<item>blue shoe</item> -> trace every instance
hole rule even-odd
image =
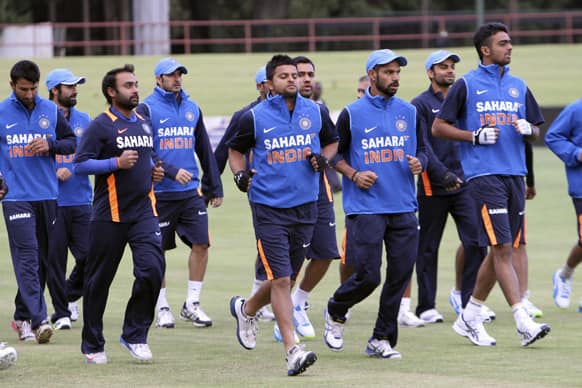
[[[453,288],[450,293],[449,298],[449,302],[454,310],[456,315],[459,315],[462,309],[462,303],[461,296],[460,292],[456,290]]]
[[[273,336],[274,340],[280,343],[283,343],[282,334],[281,336],[280,330],[277,323],[275,323],[274,326],[273,332]],[[294,330],[294,335],[295,343],[298,344],[300,343],[300,339],[295,331]]]

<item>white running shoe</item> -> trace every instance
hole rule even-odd
[[[521,345],[525,347],[530,345],[540,339],[546,336],[551,330],[550,326],[544,323],[537,323],[532,320],[528,322],[523,323],[517,329],[518,334],[520,338]]]
[[[543,316],[543,311],[536,306],[526,297],[524,298],[523,298],[521,302],[526,311],[531,318],[539,318]]]
[[[256,312],[256,319],[261,322],[270,322],[275,321],[275,316],[273,312],[267,307],[269,306],[264,306]]]
[[[99,365],[103,364],[107,364],[107,357],[105,351],[101,352],[85,354],[85,363],[88,364],[99,364]]]
[[[141,361],[150,361],[154,358],[148,344],[144,343],[131,344],[126,341],[120,336],[120,344],[125,347],[129,351],[131,356],[135,359]]]
[[[50,342],[50,338],[51,338],[53,334],[53,330],[52,328],[47,321],[42,321],[38,328],[34,330],[37,343],[40,344],[45,344]]]
[[[562,308],[568,308],[570,305],[571,279],[565,279],[560,276],[561,269],[559,269],[554,272],[553,281],[553,298],[557,307]]]
[[[385,340],[381,340],[374,338],[370,338],[367,344],[365,351],[369,356],[374,357],[386,359],[398,359],[402,358],[401,353],[392,349],[389,341]]]
[[[77,302],[69,302],[68,305],[68,309],[71,315],[70,316],[71,321],[77,321],[79,317],[79,310]]]
[[[423,327],[425,323],[425,321],[418,318],[415,314],[410,311],[406,311],[398,314],[398,324],[403,327]]]
[[[459,314],[452,327],[455,332],[459,335],[467,338],[474,344],[478,346],[492,346],[496,345],[496,341],[493,337],[489,336],[480,320],[466,321],[464,318],[464,313]]]
[[[53,325],[54,329],[57,330],[70,330],[72,326],[70,317],[62,317],[57,320]]]
[[[327,307],[324,311],[324,317],[325,323],[324,334],[323,334],[326,345],[333,351],[343,351],[343,334],[345,322],[336,321],[328,314]]]
[[[449,298],[449,302],[451,305],[456,315],[460,314],[462,310],[462,304],[461,293],[453,288],[450,293]]]
[[[173,315],[169,308],[170,307],[162,307],[157,311],[156,327],[161,328],[173,328],[175,327],[175,323]]]
[[[315,338],[315,331],[305,310],[299,305],[295,305],[293,312],[293,320],[295,328],[299,335],[306,338]]]
[[[305,370],[316,362],[317,358],[316,354],[314,352],[305,350],[299,345],[294,345],[287,353],[286,361],[287,361],[288,376],[295,376],[300,374],[304,372]]]
[[[6,369],[10,367],[16,363],[17,359],[17,352],[13,347],[9,347],[6,343],[0,343],[0,370]]]
[[[444,320],[443,316],[435,309],[430,309],[425,311],[420,314],[419,318],[426,323],[430,324],[433,323],[442,323]]]
[[[235,296],[231,298],[230,305],[230,312],[237,322],[237,338],[240,344],[246,349],[250,350],[256,348],[256,334],[258,330],[255,317],[248,316],[244,311],[244,307],[245,299],[239,296]]]
[[[491,309],[487,306],[483,304],[481,310],[481,316],[484,323],[489,323],[494,320],[496,319],[496,313]]]
[[[274,326],[273,333],[273,337],[277,342],[282,343],[283,343],[282,334],[281,336],[280,330],[277,323],[275,323]],[[300,339],[297,333],[294,330],[294,340],[296,344],[299,344],[300,343]]]
[[[24,341],[34,341],[36,338],[34,333],[32,330],[30,321],[24,320],[11,320],[11,328],[18,333],[19,340]]]
[[[187,321],[191,321],[194,326],[199,327],[208,327],[212,326],[212,321],[208,315],[204,312],[200,306],[199,302],[195,302],[188,304],[184,302],[182,309],[180,313],[180,319]]]

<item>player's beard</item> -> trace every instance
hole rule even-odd
[[[77,104],[77,100],[76,96],[63,97],[62,95],[58,95],[57,98],[59,105],[65,107],[69,108],[73,107]]]
[[[132,110],[139,105],[139,97],[136,93],[135,95],[131,96],[128,98],[117,98],[116,103],[119,107],[124,108],[122,109]]]
[[[392,82],[392,83],[385,86],[380,84],[378,81],[376,84],[376,88],[383,94],[388,98],[393,97],[397,92],[399,86],[399,82],[395,81],[397,82]]]

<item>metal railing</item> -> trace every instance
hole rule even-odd
[[[476,15],[453,15],[446,15],[350,18],[334,18],[253,20],[172,21],[167,23],[170,33],[170,40],[150,41],[146,42],[135,38],[137,29],[153,28],[153,24],[124,21],[98,22],[52,23],[55,38],[52,43],[54,55],[88,55],[111,54],[124,55],[133,54],[137,46],[152,43],[164,46],[172,53],[215,52],[252,52],[271,51],[276,45],[277,49],[311,51],[362,49],[376,49],[385,46],[400,48],[430,47],[448,45],[460,46],[470,45],[476,22]],[[512,39],[525,43],[582,43],[582,11],[560,12],[487,14],[485,21],[502,21],[510,27]],[[4,47],[17,47],[19,43],[5,43]],[[157,22],[156,27],[165,26]],[[41,42],[31,44],[48,45]],[[0,30],[7,26],[0,24]]]

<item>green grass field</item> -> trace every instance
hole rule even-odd
[[[4,270],[0,275],[0,339],[12,343],[20,353],[17,365],[0,373],[0,386],[302,386],[466,386],[472,387],[491,386],[576,386],[580,385],[578,362],[582,341],[579,331],[582,316],[576,308],[580,288],[574,283],[573,305],[568,311],[557,310],[552,301],[552,273],[564,260],[576,238],[576,219],[566,188],[562,163],[546,149],[535,148],[535,161],[538,196],[528,203],[528,223],[531,300],[544,310],[543,321],[551,324],[552,330],[548,337],[526,349],[520,347],[510,310],[497,287],[486,303],[497,312],[497,320],[486,328],[497,340],[497,347],[477,348],[451,330],[454,315],[447,299],[453,280],[453,257],[458,241],[454,228],[449,226],[442,244],[437,306],[445,318],[445,323],[417,329],[401,329],[397,349],[404,355],[402,360],[384,361],[365,357],[364,348],[375,321],[379,292],[355,307],[345,333],[345,350],[339,354],[329,351],[321,339],[323,327],[322,309],[338,283],[337,264],[333,264],[328,275],[311,296],[309,313],[319,337],[304,342],[318,354],[319,361],[304,374],[296,378],[286,377],[283,348],[272,340],[272,325],[262,323],[255,351],[245,351],[235,338],[235,323],[229,313],[228,302],[232,295],[247,295],[251,287],[255,249],[249,209],[245,196],[236,190],[229,174],[224,174],[225,202],[221,208],[209,210],[213,243],[202,299],[205,310],[214,319],[214,327],[199,329],[179,320],[174,330],[151,329],[149,340],[154,356],[152,364],[136,364],[118,342],[125,305],[130,293],[132,278],[131,256],[127,250],[110,293],[105,319],[106,349],[110,363],[102,366],[86,366],[80,351],[81,322],[77,322],[72,330],[55,333],[51,344],[19,343],[9,327],[16,288],[4,225],[0,223],[0,248]],[[253,79],[256,68],[270,56],[262,54],[247,55],[207,55],[179,57],[190,69],[185,87],[200,103],[207,115],[229,114],[254,98]],[[582,46],[517,46],[514,51],[515,73],[525,78],[542,105],[563,105],[579,97],[580,89],[573,80],[579,79]],[[80,108],[95,114],[105,107],[99,88],[100,79],[107,69],[128,62],[136,63],[144,97],[153,83],[151,72],[158,58],[100,58],[72,58],[39,61],[43,74],[58,66],[68,66],[76,73],[89,77],[88,83],[80,88]],[[318,73],[325,86],[324,97],[332,109],[339,109],[354,97],[356,79],[362,72],[368,52],[313,54]],[[188,250],[182,246],[167,255],[168,298],[176,316],[186,295],[187,261]],[[411,98],[428,86],[423,71],[423,63],[428,51],[402,51],[411,63],[402,74],[401,97]],[[476,64],[473,49],[456,49],[465,59],[458,67],[461,74]],[[338,239],[343,227],[341,196],[337,198]],[[2,59],[7,78],[12,61]],[[413,306],[417,294],[413,288]]]

